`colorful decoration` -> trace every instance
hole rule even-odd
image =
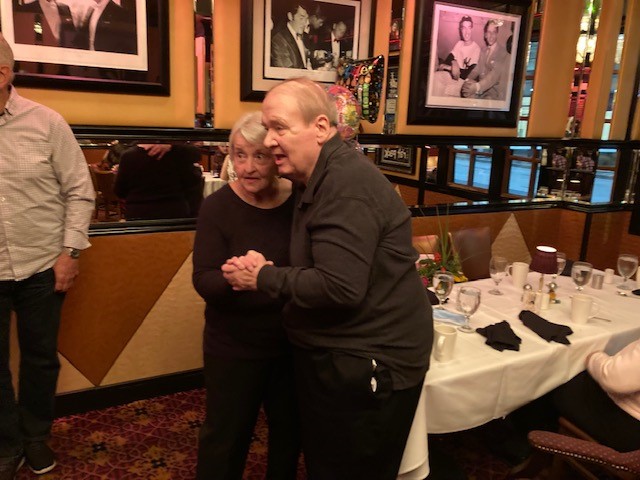
[[[335,100],[336,107],[338,115],[338,131],[344,140],[353,140],[359,132],[361,113],[361,107],[352,92],[345,87],[338,85],[331,85],[326,88],[328,94]]]
[[[376,122],[380,106],[380,102],[384,75],[384,56],[378,56],[361,60],[342,60],[337,69],[338,79],[335,84],[348,88],[355,96],[362,108],[362,118],[372,123]]]

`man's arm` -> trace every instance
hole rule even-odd
[[[381,234],[380,216],[376,215],[369,202],[365,198],[343,197],[322,200],[323,204],[314,216],[314,220],[307,226],[314,265],[309,267],[284,267],[264,266],[260,271],[257,278],[258,289],[265,292],[274,298],[288,298],[297,305],[306,308],[331,307],[356,307],[363,301],[369,286],[371,267]]]
[[[279,32],[272,37],[271,46],[271,66],[275,67],[290,68],[294,68],[294,64],[291,56],[291,52],[283,33]]]

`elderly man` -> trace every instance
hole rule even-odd
[[[473,97],[492,100],[505,100],[507,88],[507,72],[509,55],[506,49],[497,43],[499,28],[498,23],[494,20],[490,20],[485,24],[484,31],[484,37],[486,46],[482,51],[476,67],[471,73],[463,85],[461,91],[462,96],[466,98]]]
[[[272,265],[260,253],[251,251],[243,257],[230,259],[223,268],[227,279],[236,290],[257,290],[288,301],[285,311],[285,328],[294,348],[296,382],[301,418],[303,446],[309,479],[360,479],[395,480],[428,365],[432,339],[432,319],[431,308],[415,269],[416,253],[411,244],[411,221],[409,212],[391,185],[367,158],[343,142],[336,129],[337,117],[335,106],[321,86],[307,79],[291,79],[273,88],[263,102],[263,123],[267,129],[265,143],[274,153],[279,174],[296,182],[298,189],[291,238],[291,267]]]
[[[79,258],[81,251],[89,246],[88,229],[94,206],[94,192],[85,159],[70,128],[60,115],[46,107],[21,97],[12,85],[14,58],[10,46],[0,33],[0,353],[0,480],[11,480],[25,459],[32,470],[39,475],[55,467],[54,454],[46,443],[54,416],[54,399],[59,369],[57,353],[57,340],[61,309],[65,292],[71,288],[79,272]],[[18,397],[16,402],[9,367],[10,312],[16,312],[20,354],[20,372]]]

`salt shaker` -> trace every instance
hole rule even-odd
[[[608,268],[605,270],[604,279],[604,283],[608,284],[612,284],[614,280],[614,270],[610,268]]]
[[[595,273],[594,273],[592,277],[591,286],[592,288],[597,289],[602,289],[603,287],[603,282],[604,278],[605,278],[603,274]]]
[[[535,291],[534,293],[531,284],[525,284],[523,288],[523,293],[521,298],[522,306],[523,310],[533,310],[535,305]]]

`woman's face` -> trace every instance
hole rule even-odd
[[[272,153],[262,143],[256,144],[249,143],[239,132],[233,139],[233,161],[234,169],[238,177],[238,185],[246,192],[254,195],[258,195],[269,187],[273,183],[278,171]]]

